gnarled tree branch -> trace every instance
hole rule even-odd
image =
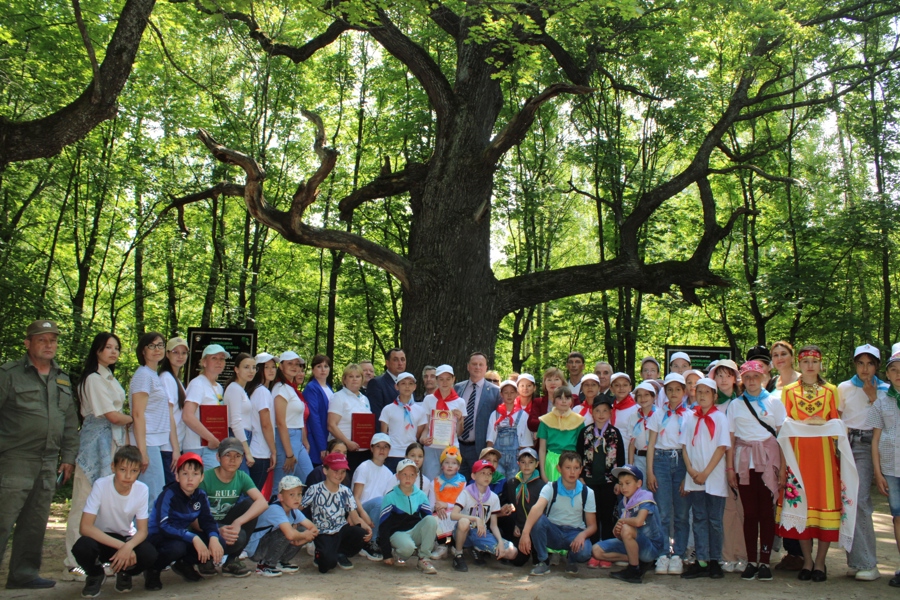
[[[181,232],[186,235],[189,231],[184,220],[184,209],[186,205],[205,200],[223,196],[240,197],[244,196],[245,190],[243,185],[227,182],[221,182],[211,187],[202,191],[179,197],[169,194],[171,203],[162,210],[159,214],[160,219],[166,215],[170,210],[174,209],[178,212],[177,221]]]
[[[749,164],[740,164],[720,169],[709,169],[707,173],[714,174],[726,174],[734,172],[738,170],[749,170],[755,173],[761,177],[769,181],[784,183],[795,185],[801,187],[805,187],[806,183],[801,180],[789,177],[770,174],[757,166]]]
[[[428,172],[428,165],[421,163],[408,163],[405,169],[392,173],[381,175],[342,199],[339,203],[340,219],[347,222],[352,219],[353,211],[366,201],[393,196],[406,192],[416,193],[421,187]]]

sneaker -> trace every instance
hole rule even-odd
[[[722,571],[730,573],[735,571],[737,563],[736,561],[724,561],[719,565]]]
[[[117,592],[124,593],[131,592],[133,588],[133,581],[132,576],[124,571],[119,571],[116,575],[116,581],[115,588]]]
[[[256,570],[256,574],[265,577],[279,577],[283,574],[281,571],[274,567],[260,563],[257,566]]]
[[[715,560],[711,560],[709,563],[709,577],[713,579],[719,579],[724,578],[724,573],[722,568],[719,562]]]
[[[658,558],[656,562],[655,573],[664,575],[667,574],[670,562],[669,556],[663,555]]]
[[[417,565],[417,569],[424,574],[437,574],[437,570],[435,568],[429,560],[419,558]]]
[[[650,571],[654,569],[655,561],[639,561],[639,567],[642,575],[643,575]],[[626,561],[626,566],[629,566],[627,562]],[[601,561],[602,564],[606,561]]]
[[[699,564],[699,562],[695,562],[685,571],[681,574],[681,578],[686,579],[693,579],[710,577],[710,566],[708,565],[704,567]]]
[[[487,564],[486,561],[482,555],[478,550],[473,548],[471,551],[473,556],[473,561],[475,565],[480,566],[484,566]]]
[[[870,569],[860,570],[855,574],[854,578],[859,581],[872,581],[876,580],[880,578],[880,573],[877,568]]]
[[[297,572],[300,568],[299,566],[289,563],[279,562],[277,566],[277,570],[287,574],[292,574]]]
[[[307,553],[312,557],[316,556],[315,555],[315,548],[313,543],[309,543],[306,545]]]
[[[692,564],[696,562],[696,552],[694,547],[688,547],[683,562],[688,565]]]
[[[249,576],[251,573],[250,569],[246,568],[239,560],[228,560],[222,567],[222,575],[230,577],[241,578]]]
[[[900,571],[897,571],[889,582],[889,586],[894,587],[900,588]]]
[[[463,554],[455,554],[453,558],[452,565],[454,570],[460,572],[467,572],[468,568],[464,558]]]
[[[203,578],[192,566],[188,565],[181,561],[177,561],[172,564],[172,571],[182,577],[185,581],[192,582],[196,582],[202,580]]]
[[[642,576],[641,567],[630,565],[623,570],[612,572],[610,575],[611,578],[629,583],[638,584],[642,583]]]
[[[550,565],[546,562],[540,562],[534,566],[529,575],[536,576],[541,576],[546,575],[550,570]]]
[[[111,577],[115,575],[115,572],[113,568],[110,563],[104,563],[103,565],[105,574],[107,577]]]
[[[672,575],[680,575],[683,571],[683,562],[680,556],[675,555],[670,558],[668,567],[667,574]]]
[[[66,569],[63,574],[62,580],[67,581],[85,582],[87,578],[86,574],[83,568],[79,566],[74,567]]]
[[[592,557],[593,558],[590,558],[586,565],[587,568],[592,569],[596,569],[601,568],[601,561]]]
[[[214,561],[210,559],[206,561],[197,565],[197,571],[201,576],[205,577],[209,577],[216,576],[218,573],[216,569]]]
[[[560,561],[560,555],[559,553],[551,552],[549,558],[549,565],[554,566],[555,566],[559,565]]]
[[[82,598],[94,598],[100,595],[102,586],[102,585],[106,579],[105,573],[100,575],[92,576],[87,576],[85,584],[81,594]]]
[[[741,575],[741,579],[747,581],[751,581],[757,578],[759,570],[759,568],[751,563],[744,569]]]
[[[440,560],[446,557],[448,553],[448,548],[446,545],[442,545],[433,550],[431,556],[431,560]]]
[[[346,555],[342,554],[338,554],[337,559],[337,563],[340,568],[344,570],[348,570],[353,569],[353,564]],[[381,561],[381,558],[377,559]]]
[[[749,564],[747,560],[741,559],[736,562],[735,567],[733,572],[740,573],[744,571]]]
[[[370,543],[363,547],[360,554],[366,558],[371,561],[378,562],[382,561],[383,557],[378,548],[374,543],[370,542]]]
[[[160,578],[160,572],[152,569],[148,569],[144,572],[145,590],[150,591],[157,591],[162,589],[162,586]]]
[[[774,578],[768,564],[760,564],[758,568],[757,577],[758,581],[770,581]]]
[[[565,573],[568,575],[572,575],[577,574],[578,570],[578,565],[574,562],[567,562],[565,569]]]

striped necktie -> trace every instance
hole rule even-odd
[[[476,383],[472,383],[472,389],[467,401],[467,414],[464,420],[464,427],[462,437],[463,440],[468,441],[474,426],[475,414],[475,408],[477,387]]]

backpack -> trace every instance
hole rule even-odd
[[[544,513],[549,519],[550,512],[558,497],[558,492],[559,480],[552,482],[552,497]],[[588,491],[589,489],[587,485],[583,485],[581,493],[583,516],[584,514],[584,509],[588,496]]]

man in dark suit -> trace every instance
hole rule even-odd
[[[404,351],[399,348],[392,348],[385,353],[385,371],[381,376],[373,378],[368,382],[366,395],[369,400],[371,410],[378,422],[383,408],[394,401],[399,396],[395,386],[397,376],[406,370],[406,357]]]
[[[486,447],[486,440],[488,423],[492,412],[496,410],[500,402],[499,387],[485,380],[485,374],[487,370],[487,356],[480,352],[474,352],[469,358],[467,365],[469,376],[468,380],[457,383],[454,387],[459,397],[466,401],[467,409],[467,415],[464,419],[463,433],[459,436],[460,450],[463,458],[463,462],[460,471],[468,480],[471,476],[471,467],[478,460],[481,450]]]

